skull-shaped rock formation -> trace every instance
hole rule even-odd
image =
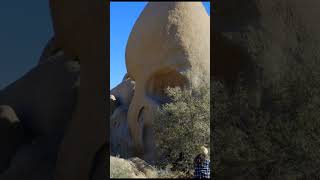
[[[210,69],[210,18],[206,12],[201,2],[150,2],[146,6],[136,22],[130,34],[126,49],[126,65],[128,74],[135,82],[135,90],[128,112],[128,124],[137,155],[147,154],[150,148],[143,146],[149,142],[144,142],[143,138],[151,135],[145,133],[151,128],[155,110],[162,103],[166,100],[164,92],[168,86],[173,87],[177,86],[184,87],[197,86],[209,79]],[[143,119],[143,125],[139,125],[138,120]]]

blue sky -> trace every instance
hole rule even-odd
[[[0,1],[0,74],[0,89],[21,77],[33,67],[37,64],[40,55],[47,42],[53,36],[48,0],[42,0],[40,1]]]
[[[125,60],[125,49],[128,38],[132,28],[136,20],[140,14],[147,3],[145,2],[111,2],[110,6],[110,66],[110,87],[111,89],[121,82],[123,77],[126,73]],[[210,2],[203,2],[204,5],[209,15],[210,9]]]
[[[19,4],[15,1],[6,1],[0,2],[0,71],[0,89],[1,89],[19,78],[36,66],[42,51],[48,41],[53,35],[51,20],[48,1],[44,0],[45,1],[37,1],[32,3],[28,1],[19,1]],[[122,79],[126,71],[124,54],[125,56],[125,46],[131,30],[136,20],[145,6],[147,2],[111,2],[110,13],[110,66],[110,88],[115,87]],[[210,11],[210,2],[205,2],[204,4],[208,12]]]

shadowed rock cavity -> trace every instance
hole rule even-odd
[[[184,88],[187,84],[188,81],[187,78],[178,72],[174,70],[167,70],[169,71],[159,72],[158,72],[151,76],[149,80],[147,80],[146,90],[146,94],[149,98],[153,99],[159,103],[159,105],[162,104],[170,102],[170,98],[166,95],[166,91],[168,87],[179,87]]]

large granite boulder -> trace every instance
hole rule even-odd
[[[149,2],[144,9],[137,20],[130,34],[126,48],[126,65],[129,77],[135,81],[135,91],[130,105],[128,111],[128,126],[133,141],[136,154],[140,157],[153,152],[148,151],[153,148],[147,146],[153,142],[146,142],[144,136],[151,136],[148,130],[152,128],[152,123],[156,109],[163,103],[166,102],[165,90],[168,86],[173,87],[177,86],[182,87],[198,86],[203,83],[209,83],[210,65],[210,18],[207,13],[201,2]],[[143,119],[143,123],[139,124],[139,119]]]

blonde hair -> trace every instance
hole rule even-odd
[[[208,149],[206,147],[202,146],[200,148],[200,153],[203,154],[208,155]]]
[[[204,163],[202,162],[209,158],[208,151],[208,149],[206,147],[202,146],[199,148],[199,154],[195,157],[194,162],[194,164]]]

